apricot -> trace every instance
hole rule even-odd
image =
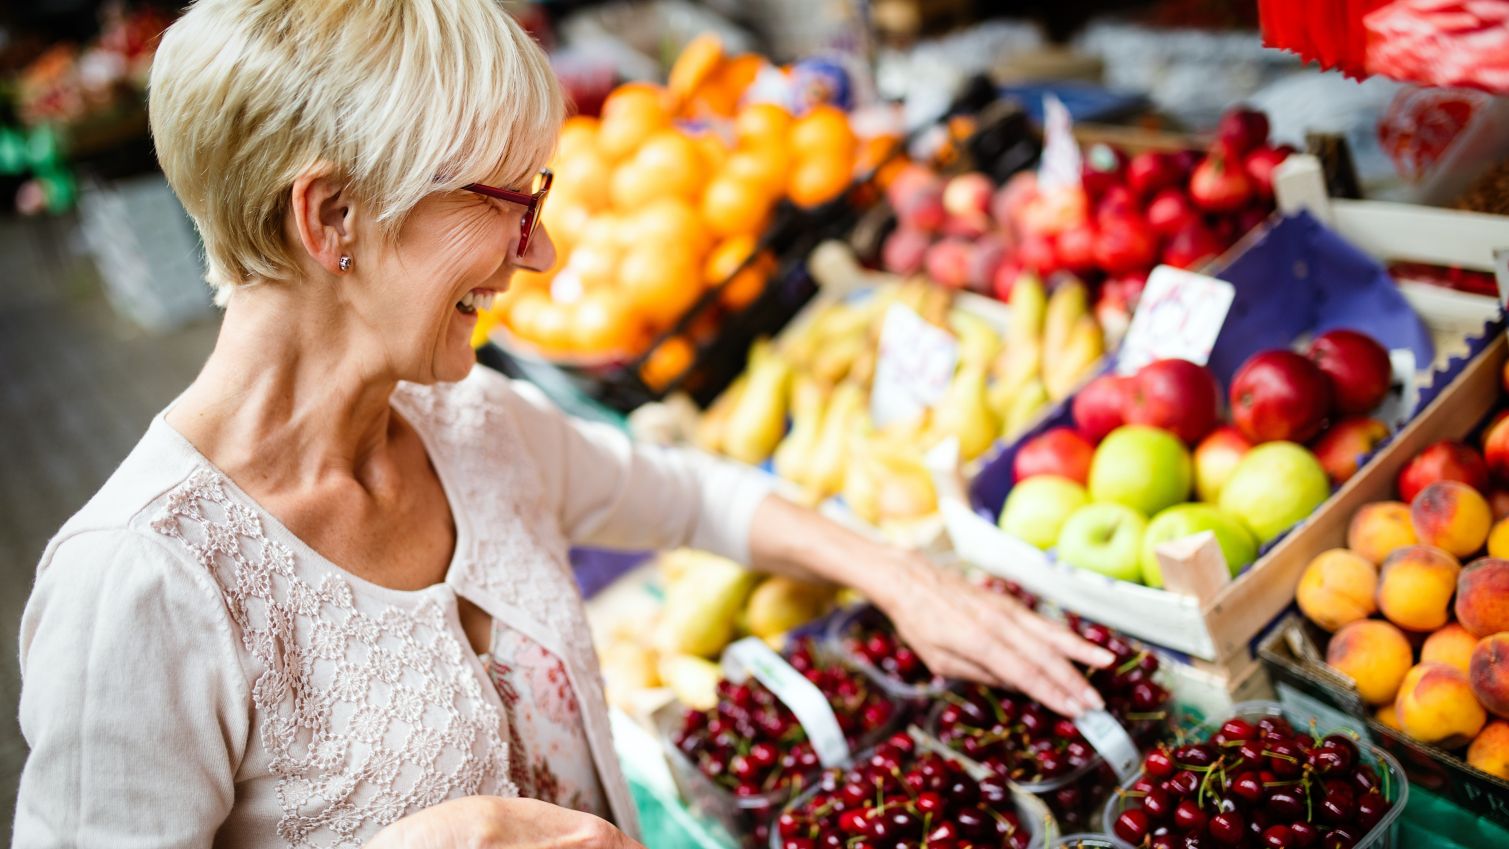
[[[1509,560],[1488,557],[1475,560],[1462,570],[1457,580],[1455,610],[1458,621],[1476,637],[1481,638],[1509,630]]]
[[[1423,643],[1420,658],[1421,662],[1439,662],[1458,669],[1464,673],[1468,672],[1470,659],[1479,640],[1458,623],[1452,622],[1432,633]]]
[[[1349,623],[1366,618],[1376,611],[1377,567],[1362,556],[1345,549],[1331,549],[1316,556],[1307,567],[1300,580],[1296,593],[1297,604],[1306,616],[1326,631],[1332,632]]]
[[[1448,552],[1426,545],[1415,545],[1394,552],[1382,565],[1377,595],[1378,608],[1388,620],[1402,628],[1422,632],[1434,631],[1447,623],[1450,602],[1456,586],[1460,565]]]
[[[1411,521],[1416,535],[1423,544],[1433,545],[1457,557],[1465,557],[1480,550],[1486,541],[1492,524],[1492,513],[1487,501],[1476,489],[1463,483],[1443,480],[1431,484],[1419,493],[1411,504]]]
[[[1409,506],[1396,500],[1366,504],[1355,513],[1349,525],[1347,537],[1347,547],[1375,564],[1382,564],[1395,550],[1417,544],[1418,540],[1411,523]]]
[[[1472,692],[1466,675],[1452,667],[1439,663],[1422,663],[1409,670],[1400,686],[1395,707],[1403,732],[1420,741],[1450,749],[1464,745],[1478,734],[1487,720],[1487,714]]]
[[[1473,740],[1467,751],[1467,761],[1471,766],[1503,779],[1509,779],[1509,721],[1495,720],[1488,723]]]
[[[1478,642],[1470,657],[1468,678],[1472,691],[1484,708],[1501,717],[1509,718],[1509,633],[1500,633],[1483,638]]]
[[[1487,550],[1488,556],[1496,558],[1504,558],[1509,557],[1509,519],[1498,518],[1490,531],[1487,541]]]
[[[1375,718],[1378,722],[1386,727],[1396,731],[1402,731],[1398,718],[1397,711],[1394,704],[1390,703],[1379,707],[1375,714]]]
[[[1394,700],[1402,680],[1413,664],[1413,652],[1409,641],[1399,629],[1387,622],[1366,619],[1345,625],[1332,638],[1327,650],[1326,663],[1353,680],[1363,700],[1369,704],[1380,705]]]

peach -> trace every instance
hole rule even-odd
[[[1400,687],[1396,703],[1398,716],[1403,732],[1422,742],[1450,749],[1464,745],[1480,732],[1487,720],[1487,714],[1474,695],[1465,675],[1454,668],[1441,663],[1422,663],[1409,670]]]
[[[1500,633],[1483,638],[1477,644],[1470,657],[1468,677],[1473,693],[1485,708],[1500,717],[1509,718],[1509,633]]]
[[[1375,564],[1382,564],[1395,550],[1417,544],[1418,540],[1411,523],[1409,506],[1401,502],[1388,501],[1368,504],[1359,509],[1350,522],[1347,538],[1347,547]]]
[[[1475,560],[1462,570],[1457,581],[1455,610],[1458,621],[1476,637],[1481,638],[1509,630],[1509,560],[1488,557]]]
[[[1466,484],[1455,481],[1436,481],[1420,492],[1411,504],[1411,520],[1415,533],[1422,543],[1440,548],[1458,557],[1469,556],[1483,547],[1492,524],[1491,510],[1486,500],[1478,491]]]
[[[961,239],[946,238],[930,246],[924,254],[924,265],[927,275],[937,284],[950,288],[961,288],[968,282],[971,249],[969,243]]]
[[[1495,720],[1488,723],[1473,740],[1467,751],[1467,760],[1469,764],[1478,769],[1503,779],[1509,779],[1509,721]]]
[[[1422,632],[1433,631],[1447,624],[1449,607],[1461,569],[1457,560],[1445,551],[1426,545],[1416,545],[1395,551],[1381,567],[1377,598],[1378,608],[1388,620],[1402,628]]]
[[[1423,643],[1420,658],[1421,662],[1440,662],[1458,669],[1464,673],[1468,673],[1470,658],[1479,640],[1458,623],[1453,622],[1432,633]]]
[[[1326,661],[1330,666],[1353,680],[1363,700],[1369,704],[1380,705],[1394,700],[1402,680],[1413,664],[1413,649],[1402,631],[1386,622],[1366,619],[1345,625],[1332,638],[1327,650]]]
[[[1297,604],[1306,616],[1325,630],[1332,632],[1354,621],[1365,619],[1376,611],[1375,596],[1378,578],[1376,566],[1361,556],[1345,549],[1331,549],[1316,556],[1307,567],[1300,580],[1296,593]]]
[[[921,269],[927,250],[931,244],[931,237],[921,231],[907,227],[899,227],[887,237],[882,247],[882,265],[894,274],[909,275]]]
[[[1497,558],[1509,558],[1509,519],[1498,519],[1493,528],[1488,533],[1488,556],[1497,556]]]
[[[1375,714],[1375,719],[1382,725],[1395,731],[1402,731],[1398,718],[1397,711],[1394,704],[1390,703],[1379,707]]]

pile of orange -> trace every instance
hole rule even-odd
[[[653,338],[675,324],[710,287],[725,283],[718,299],[723,310],[740,310],[762,293],[773,267],[768,255],[750,260],[775,204],[784,196],[807,207],[833,199],[849,186],[861,149],[844,112],[834,106],[818,105],[799,117],[770,103],[737,104],[765,60],[753,56],[725,56],[715,40],[697,39],[681,54],[666,87],[638,82],[621,85],[605,101],[600,118],[577,116],[566,120],[551,167],[557,175],[541,221],[557,247],[558,262],[549,272],[517,274],[510,295],[500,300],[493,317],[514,336],[550,355],[631,358],[643,353]],[[697,338],[678,337],[660,346],[641,373],[657,389],[676,377],[692,359]],[[686,130],[676,121],[693,117],[706,129]],[[716,324],[701,323],[696,332],[716,332]]]

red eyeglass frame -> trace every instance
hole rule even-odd
[[[553,172],[547,168],[538,173],[537,178],[540,182],[540,187],[531,193],[521,192],[475,183],[461,187],[465,190],[486,196],[519,204],[525,207],[521,222],[521,229],[517,252],[518,258],[523,258],[526,254],[529,243],[540,218],[540,214],[553,181]]]

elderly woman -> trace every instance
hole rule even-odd
[[[21,724],[32,749],[21,782],[15,837],[17,847],[634,846],[635,812],[614,755],[596,661],[566,555],[572,543],[620,547],[699,546],[777,573],[853,585],[877,602],[936,671],[1020,687],[1067,714],[1099,703],[1071,662],[1106,663],[1109,656],[1001,596],[979,593],[918,557],[865,540],[771,495],[757,474],[695,455],[634,445],[614,431],[566,419],[531,388],[477,367],[469,343],[478,307],[507,289],[515,268],[545,269],[555,258],[549,234],[536,225],[545,194],[530,187],[553,148],[564,102],[545,57],[494,0],[200,0],[165,35],[151,75],[150,114],[162,168],[201,232],[224,324],[201,375],[152,424],[116,473],[48,545],[23,623]]]

